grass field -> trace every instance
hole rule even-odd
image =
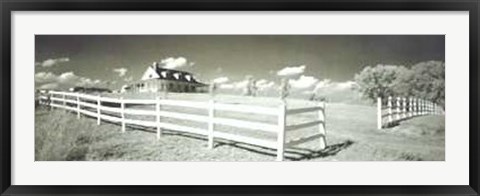
[[[58,109],[50,110],[44,107],[38,107],[35,114],[35,161],[53,160],[120,161],[126,160],[143,161],[149,160],[162,161],[274,161],[276,151],[244,144],[224,141],[216,143],[215,149],[208,149],[206,138],[195,135],[185,134],[166,130],[160,141],[156,139],[154,128],[129,127],[125,133],[121,133],[119,125],[103,122],[100,126],[96,126],[96,119],[85,117],[77,119],[75,114]],[[398,126],[382,130],[376,130],[376,108],[372,106],[335,103],[328,103],[326,114],[328,147],[320,151],[317,141],[312,141],[286,150],[286,160],[314,161],[441,161],[445,159],[444,116],[422,116],[401,122]],[[268,106],[273,106],[279,103],[269,98],[257,98],[253,99],[235,96],[216,96],[217,100],[225,102],[238,102]],[[171,93],[167,97],[173,99],[208,100],[209,96],[200,94],[180,95]],[[312,118],[314,114],[304,114],[291,117],[288,121],[292,123]],[[314,128],[288,134],[287,138],[313,133],[317,129]],[[298,100],[288,100],[289,107],[313,104],[306,101]],[[128,98],[152,98],[158,95],[149,95],[141,97],[132,94],[121,96]],[[244,133],[248,131],[229,128],[225,128],[225,131],[240,132]],[[249,134],[253,134],[259,137],[270,137],[250,130]],[[234,116],[244,118],[259,118],[255,116]],[[259,120],[267,122],[275,119],[263,118]]]

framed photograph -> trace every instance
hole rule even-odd
[[[459,1],[449,0],[401,2],[393,1],[264,1],[246,2],[237,0],[219,1],[110,1],[2,1],[2,44],[1,158],[1,195],[80,194],[136,195],[149,194],[273,194],[278,195],[315,194],[386,194],[425,194],[478,195],[478,111],[478,1],[471,0]]]

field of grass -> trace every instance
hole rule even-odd
[[[217,142],[214,149],[207,149],[207,140],[202,136],[181,133],[165,130],[160,140],[156,140],[154,128],[128,127],[126,132],[122,134],[120,125],[104,122],[97,126],[96,119],[85,117],[77,119],[76,114],[66,112],[60,109],[50,110],[44,107],[38,107],[35,116],[35,161],[54,160],[121,161],[125,160],[144,161],[148,160],[161,161],[271,161],[275,160],[275,151],[245,144],[225,141]],[[445,159],[444,116],[426,116],[413,118],[402,122],[397,126],[382,130],[376,130],[376,110],[374,106],[357,105],[338,103],[327,103],[326,115],[328,148],[319,150],[318,141],[312,141],[286,150],[286,160],[313,161],[440,161]],[[265,106],[276,106],[279,102],[270,98],[248,98],[236,96],[216,96],[217,100],[223,102],[258,104]],[[207,100],[210,96],[203,94],[171,94],[166,95],[170,99]],[[235,132],[273,139],[272,135],[262,134],[257,132],[223,127],[224,131]],[[296,123],[314,118],[316,114],[302,114],[288,118],[288,123]],[[316,127],[287,134],[287,138],[295,138],[311,134],[316,132]],[[251,115],[239,116],[235,118],[253,119],[264,122],[270,122],[276,120]],[[116,96],[121,96],[125,98],[151,98],[164,95],[146,95],[125,94]],[[289,107],[314,104],[302,100],[287,100]],[[192,125],[191,122],[182,121],[177,123]],[[227,113],[219,115],[230,115]]]

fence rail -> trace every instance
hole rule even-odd
[[[409,98],[403,97],[396,97],[395,99],[390,96],[386,99],[383,99],[380,97],[377,98],[377,128],[380,129],[387,127],[406,119],[418,116],[431,115],[439,115],[444,114],[443,108],[438,104],[427,100],[410,97]]]
[[[291,147],[320,138],[319,144],[321,149],[325,148],[327,144],[326,140],[325,103],[321,102],[312,107],[294,108],[287,109],[287,104],[283,101],[276,107],[270,107],[241,104],[222,103],[211,100],[207,102],[175,100],[159,99],[128,99],[107,97],[67,92],[51,91],[46,95],[39,96],[39,103],[54,108],[61,108],[77,113],[77,118],[81,118],[81,114],[92,117],[97,118],[97,124],[100,125],[102,121],[116,122],[121,124],[121,131],[125,132],[127,125],[137,125],[156,128],[156,135],[158,139],[161,138],[163,128],[173,131],[186,132],[201,135],[206,137],[208,141],[208,147],[213,148],[215,140],[221,139],[244,143],[273,149],[277,151],[276,161],[281,161],[284,159],[285,149]],[[217,130],[215,125],[222,125],[232,127],[263,131],[271,134],[275,134],[277,140],[272,140],[262,139],[235,133],[228,133]],[[229,117],[222,117],[215,115],[219,111],[234,113],[246,113],[258,116],[277,116],[276,123],[267,123]],[[289,141],[286,141],[285,137],[288,132],[308,128],[318,126],[318,133]],[[297,124],[287,124],[287,120],[288,116],[308,113],[317,112],[317,118],[309,122],[304,122]],[[169,122],[164,122],[164,118],[169,118],[193,121],[206,124],[207,129]],[[191,108],[203,110],[205,114],[193,114],[180,111],[182,110],[168,111],[162,108],[167,106]],[[155,117],[155,121],[149,120],[143,120],[128,118],[126,115],[148,116]],[[150,106],[150,110],[144,108],[126,107],[130,105],[141,106]],[[113,108],[112,103],[119,106]]]

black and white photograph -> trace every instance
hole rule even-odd
[[[428,34],[328,35],[245,35],[61,35],[37,34],[35,38],[34,84],[35,88],[35,161],[160,161],[231,162],[235,161],[258,162],[285,161],[445,161],[445,35]]]

